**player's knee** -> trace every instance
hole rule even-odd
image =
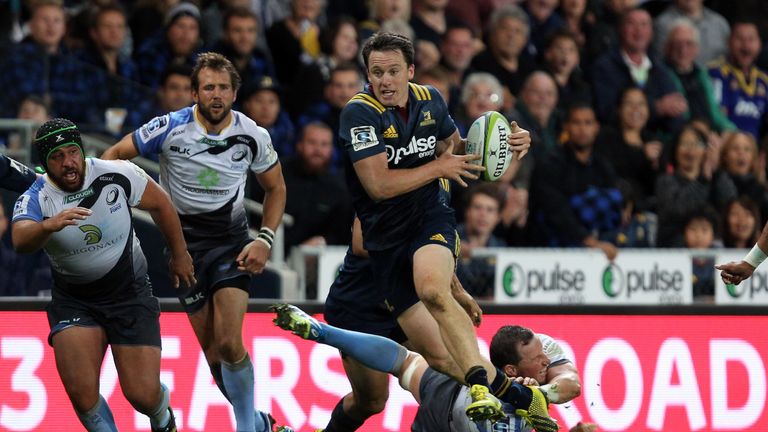
[[[427,351],[423,353],[423,356],[429,366],[434,369],[444,373],[449,373],[454,367],[453,360],[447,352],[437,353]]]
[[[451,294],[445,289],[436,284],[426,284],[418,290],[418,297],[422,302],[431,312],[438,311],[443,311],[447,309],[448,296]]]
[[[68,396],[75,410],[82,413],[87,412],[95,406],[99,399],[98,389],[91,386],[86,385],[72,384],[67,387],[66,390]]]
[[[136,411],[145,414],[152,412],[159,403],[162,396],[160,392],[159,384],[156,388],[149,388],[145,386],[124,386],[121,382],[121,386],[123,389],[123,393],[126,399]]]
[[[231,337],[221,339],[217,344],[217,353],[220,359],[229,363],[234,363],[242,359],[244,355],[244,347],[240,339]]]
[[[365,416],[366,418],[377,414],[384,410],[388,398],[388,394],[383,396],[379,395],[378,396],[362,395],[355,395],[353,399],[354,409],[357,412]]]

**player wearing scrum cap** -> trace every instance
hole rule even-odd
[[[43,248],[50,258],[54,280],[52,300],[46,309],[50,326],[49,344],[53,347],[58,371],[65,389],[81,422],[88,431],[116,431],[115,422],[106,401],[99,393],[99,375],[107,344],[111,347],[123,394],[136,410],[148,416],[153,431],[177,431],[169,402],[169,390],[159,381],[160,353],[159,305],[152,293],[147,271],[147,263],[134,232],[130,206],[149,211],[171,250],[170,269],[178,287],[179,280],[190,286],[195,282],[192,260],[186,249],[179,219],[168,197],[152,179],[130,162],[84,158],[80,133],[73,123],[65,119],[52,119],[38,129],[34,143],[47,174],[38,178],[17,201],[14,209],[12,232],[13,245],[19,252],[32,252]]]
[[[439,201],[438,179],[443,176],[465,186],[465,179],[477,179],[476,173],[485,169],[471,163],[480,156],[461,155],[464,145],[442,98],[434,88],[410,83],[414,73],[413,44],[404,36],[383,32],[370,38],[362,51],[370,84],[351,99],[341,113],[340,136],[351,164],[346,171],[356,212],[361,222],[365,248],[369,251],[372,267],[388,308],[403,326],[433,323],[422,327],[449,339],[444,341],[436,337],[430,349],[439,368],[453,377],[472,385],[474,402],[466,410],[472,419],[497,418],[502,415],[500,404],[488,395],[489,389],[500,394],[507,388],[503,374],[499,375],[491,364],[480,355],[471,321],[451,295],[450,284],[459,247],[453,210]],[[531,146],[528,131],[516,131],[507,139],[512,151],[523,153]]]

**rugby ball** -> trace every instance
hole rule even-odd
[[[507,139],[511,132],[510,124],[503,115],[495,111],[487,111],[473,122],[467,134],[466,141],[466,154],[475,154],[480,155],[481,159],[472,162],[484,166],[485,170],[480,177],[485,181],[496,181],[507,171],[513,155],[509,148]]]

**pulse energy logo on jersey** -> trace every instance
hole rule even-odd
[[[85,235],[84,240],[87,245],[91,245],[96,244],[100,242],[102,237],[101,229],[93,225],[87,224],[78,227]]]
[[[413,154],[417,154],[418,158],[430,157],[435,154],[436,144],[437,140],[435,136],[430,136],[427,138],[419,138],[413,137],[407,147],[401,147],[396,149],[392,146],[387,145],[386,147],[388,162],[398,165],[402,159]]]

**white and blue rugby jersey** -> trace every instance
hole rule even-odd
[[[39,222],[52,217],[64,210],[76,207],[82,207],[92,210],[92,215],[51,235],[44,248],[51,261],[55,283],[54,296],[58,290],[80,299],[103,299],[120,297],[116,293],[136,280],[146,277],[147,264],[138,240],[134,234],[130,208],[139,204],[148,182],[146,173],[129,161],[110,161],[88,158],[85,163],[85,178],[82,188],[76,192],[67,192],[60,189],[46,176],[38,178],[16,202],[13,215],[13,222],[27,219]]]
[[[155,118],[133,133],[133,142],[140,154],[160,154],[160,184],[169,194],[179,214],[189,250],[200,250],[242,239],[247,236],[248,223],[243,205],[244,190],[248,169],[258,174],[267,171],[279,162],[268,132],[242,113],[233,110],[232,122],[218,135],[209,134],[197,118],[197,105]]]

